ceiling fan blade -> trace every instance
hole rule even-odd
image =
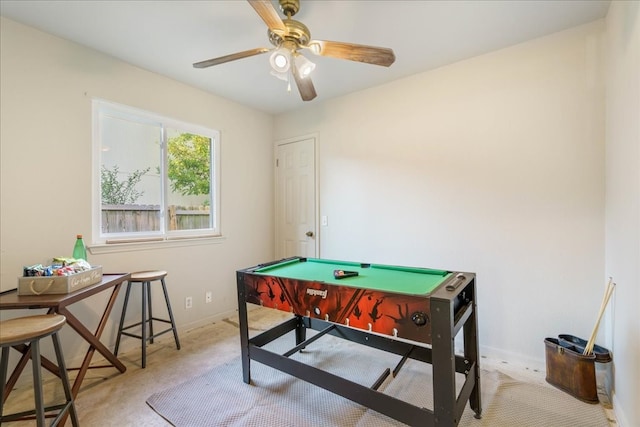
[[[304,47],[308,48],[314,53],[318,55],[331,57],[389,67],[395,60],[395,55],[392,49],[350,43],[319,40],[312,40]]]
[[[236,60],[245,58],[264,53],[269,51],[271,49],[265,48],[257,48],[249,50],[223,56],[199,62],[193,64],[193,68],[205,68],[216,65]]]
[[[297,69],[294,62],[292,64],[292,73],[294,77],[297,86],[300,94],[303,101],[309,101],[314,99],[317,95],[313,84],[310,76],[300,77]]]
[[[287,33],[287,29],[270,0],[247,0],[262,19],[271,31],[281,36]]]

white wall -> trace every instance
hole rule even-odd
[[[222,230],[225,238],[219,241],[171,248],[160,246],[152,250],[90,255],[90,263],[102,265],[105,272],[124,272],[148,269],[164,269],[168,271],[167,283],[179,329],[185,331],[189,328],[233,313],[237,306],[235,287],[235,270],[273,258],[273,188],[271,183],[273,150],[272,145],[273,117],[132,66],[83,47],[2,18],[0,28],[0,116],[1,184],[0,233],[1,290],[15,288],[23,265],[42,262],[55,256],[69,256],[77,233],[85,234],[88,245],[91,241],[91,99],[95,97],[139,108],[221,131]],[[105,293],[74,306],[75,313],[93,329],[97,323],[96,313],[103,309],[107,297]],[[104,333],[104,343],[113,343],[124,292]],[[62,336],[77,353],[66,356],[72,358],[85,351],[69,329]],[[130,309],[132,316],[139,312],[139,289]],[[195,306],[189,310],[184,309],[185,296],[193,296]],[[3,310],[0,315],[6,317],[34,313]],[[205,293],[208,289],[214,292],[214,302],[205,306]],[[139,346],[139,341],[129,339],[123,346]],[[156,292],[155,297],[161,298],[162,292]]]
[[[617,284],[611,305],[613,333],[606,344],[612,349],[615,369],[614,384],[614,406],[619,423],[623,427],[640,426],[640,418],[640,322],[637,311],[640,306],[640,2],[625,2],[617,1],[612,3],[606,19],[607,34],[606,123],[607,148],[606,153],[606,274],[612,277]]]
[[[275,140],[318,132],[319,137],[320,215],[328,216],[328,226],[320,229],[321,257],[451,269],[478,273],[480,342],[482,355],[544,370],[544,338],[562,333],[589,336],[599,308],[604,281],[604,97],[601,55],[603,21],[599,21],[344,97],[276,117]]]

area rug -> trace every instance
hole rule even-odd
[[[151,396],[146,400],[149,406],[173,426],[184,427],[215,426],[306,427],[325,426],[348,427],[377,427],[400,426],[404,424],[320,388],[256,362],[251,362],[252,384],[243,383],[240,359],[236,359]],[[501,372],[481,370],[483,417],[475,420],[473,411],[468,406],[458,426],[465,427],[576,427],[605,427],[609,424],[602,406],[584,403],[550,386],[518,381]],[[393,369],[399,357],[335,338],[323,339],[321,345],[314,345],[291,357],[368,386],[374,383],[382,371],[388,367]],[[387,379],[379,389],[385,393],[429,409],[433,408],[430,365],[409,360],[396,377]]]

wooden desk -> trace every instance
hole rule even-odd
[[[0,310],[17,309],[47,309],[47,313],[56,313],[66,316],[67,324],[77,332],[89,345],[87,352],[72,387],[72,393],[75,400],[87,371],[90,367],[91,360],[96,349],[109,361],[110,365],[94,367],[114,366],[122,373],[127,369],[108,348],[99,341],[122,284],[130,278],[130,274],[104,274],[101,282],[67,294],[33,295],[17,295],[17,290],[0,294]],[[68,310],[69,306],[101,292],[112,288],[112,293],[104,310],[95,333],[91,332],[83,323]],[[13,347],[21,352],[22,356],[6,384],[4,395],[6,399],[17,381],[19,376],[24,369],[30,357],[29,345],[20,345]],[[41,366],[59,376],[59,371],[57,365],[43,357]]]

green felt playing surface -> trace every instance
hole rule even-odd
[[[368,267],[362,267],[361,263],[337,261],[312,258],[307,258],[306,261],[295,259],[271,265],[255,270],[256,274],[270,275],[278,277],[323,282],[336,285],[359,287],[376,290],[418,295],[429,294],[449,277],[451,273],[443,270],[407,267],[392,266],[372,264]],[[359,276],[338,279],[334,278],[334,270],[357,271]]]

